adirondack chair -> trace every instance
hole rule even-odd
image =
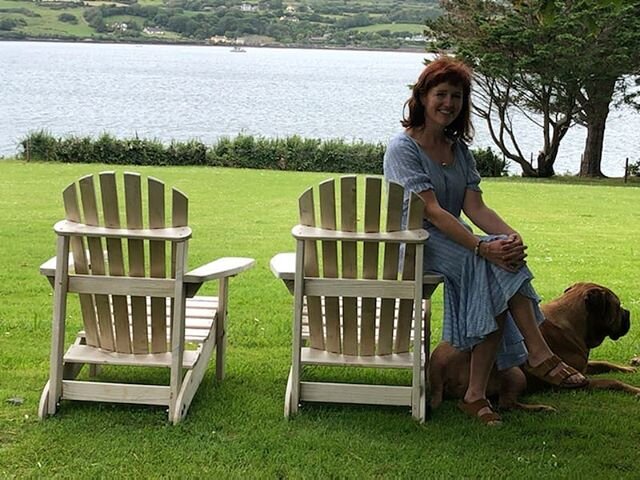
[[[422,226],[424,204],[416,194],[411,195],[407,226],[401,227],[404,188],[394,183],[388,184],[387,205],[382,207],[382,182],[380,178],[366,178],[363,216],[359,215],[357,204],[357,179],[353,175],[340,178],[340,203],[337,198],[335,180],[327,180],[319,185],[320,223],[316,222],[313,187],[307,190],[299,197],[300,224],[293,228],[292,233],[296,240],[296,256],[286,253],[276,255],[271,262],[271,269],[294,293],[294,305],[292,363],[287,384],[284,413],[286,418],[297,412],[300,402],[328,402],[409,406],[415,419],[423,422],[427,415],[427,370],[430,334],[430,296],[442,279],[439,275],[423,275],[423,247],[428,235]],[[406,369],[412,371],[411,386],[338,383],[302,380],[304,367],[312,365]],[[358,231],[358,218],[364,218],[363,230]],[[336,212],[339,203],[340,226],[337,225]],[[386,222],[386,226],[381,232],[380,221]]]
[[[57,255],[41,266],[41,273],[48,277],[54,289],[52,342],[49,379],[42,393],[39,408],[40,419],[55,414],[60,400],[77,400],[159,405],[168,407],[169,421],[175,424],[184,418],[215,349],[217,379],[224,377],[225,333],[229,277],[253,267],[254,259],[228,257],[219,259],[187,273],[187,246],[192,233],[188,225],[188,201],[186,196],[175,188],[171,190],[172,200],[165,205],[165,186],[158,180],[148,176],[146,192],[148,199],[144,208],[141,176],[134,173],[124,173],[124,196],[119,196],[115,172],[105,172],[98,175],[102,208],[98,208],[97,191],[93,175],[86,176],[68,186],[63,193],[65,219],[53,226],[57,236]],[[169,385],[118,383],[93,381],[99,365],[161,367],[170,369]],[[67,297],[69,293],[78,293],[84,329],[64,354],[64,346]],[[218,297],[195,296],[203,282],[218,279]],[[88,380],[79,380],[78,375],[85,364],[89,365]],[[119,205],[123,200],[125,212],[120,212]],[[171,221],[166,221],[170,207]]]

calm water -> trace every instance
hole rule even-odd
[[[358,139],[385,142],[399,130],[403,104],[409,93],[407,86],[416,79],[422,67],[423,54],[413,53],[281,49],[248,49],[247,53],[232,53],[225,47],[0,42],[0,156],[16,154],[18,140],[32,130],[45,129],[55,135],[97,135],[108,132],[120,137],[136,135],[165,141],[195,139],[212,144],[221,136],[234,136],[240,132],[270,137],[283,137],[297,134],[305,137]],[[603,166],[604,174],[619,176],[623,175],[625,158],[640,160],[640,115],[626,109],[612,112],[607,127]],[[575,126],[565,138],[556,167],[557,172],[577,172],[586,131]],[[524,121],[520,127],[526,154],[538,151],[539,135]],[[483,124],[477,119],[475,146],[490,146],[491,142]]]

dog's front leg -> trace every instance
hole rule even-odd
[[[589,381],[588,388],[591,389],[597,390],[601,389],[606,390],[612,390],[623,391],[640,397],[640,388],[636,387],[614,379],[602,379],[598,378],[596,379],[590,378]]]
[[[516,366],[499,372],[500,385],[499,394],[499,408],[502,410],[511,410],[515,409],[538,412],[547,411],[556,411],[554,407],[540,404],[525,404],[518,401],[518,397],[525,391],[527,384],[526,376],[522,370]]]
[[[632,366],[625,366],[614,364],[610,362],[606,361],[589,361],[586,370],[586,374],[590,375],[597,374],[613,372],[628,373],[634,373],[637,369]]]

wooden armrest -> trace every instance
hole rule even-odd
[[[39,267],[40,274],[47,277],[51,278],[55,278],[55,273],[57,262],[57,257],[53,256]],[[69,270],[73,269],[74,264],[72,256],[70,254],[69,259]]]
[[[301,225],[296,225],[292,230],[292,234],[296,239],[313,240],[330,240],[353,241],[389,242],[396,243],[421,243],[428,239],[429,235],[424,229],[410,230],[404,230],[392,232],[376,232],[372,233],[339,231]]]
[[[270,268],[275,277],[282,280],[294,280],[295,270],[295,252],[278,253],[270,260]]]
[[[250,258],[236,257],[223,257],[193,270],[185,274],[184,279],[184,283],[195,283],[200,284],[207,281],[236,275],[253,267],[256,263],[254,259]]]
[[[295,252],[285,252],[274,255],[270,262],[270,268],[275,277],[284,281],[285,282],[290,282],[294,280],[295,274]],[[444,281],[444,277],[442,275],[431,273],[425,273],[423,276],[423,285],[428,286],[435,287]],[[425,298],[429,296],[433,288],[429,288],[429,295],[426,294],[426,287],[425,289]]]

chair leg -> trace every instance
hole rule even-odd
[[[49,394],[50,381],[47,381],[41,395],[39,403],[38,414],[40,420],[45,420],[48,415],[48,404],[49,398],[50,392]]]
[[[218,381],[223,381],[225,374],[226,333],[227,310],[228,284],[228,278],[226,277],[219,280],[218,311],[218,317],[216,323],[216,377]]]
[[[69,237],[59,236],[57,243],[57,262],[54,283],[54,294],[52,328],[52,338],[50,360],[50,374],[48,386],[49,394],[49,398],[47,402],[47,412],[50,416],[56,413],[58,401],[62,395],[63,363],[66,309],[67,297],[68,264],[69,250]]]
[[[299,400],[298,398],[294,399],[294,376],[293,367],[291,367],[288,378],[285,395],[284,414],[285,418],[289,419],[291,415],[297,413]]]

